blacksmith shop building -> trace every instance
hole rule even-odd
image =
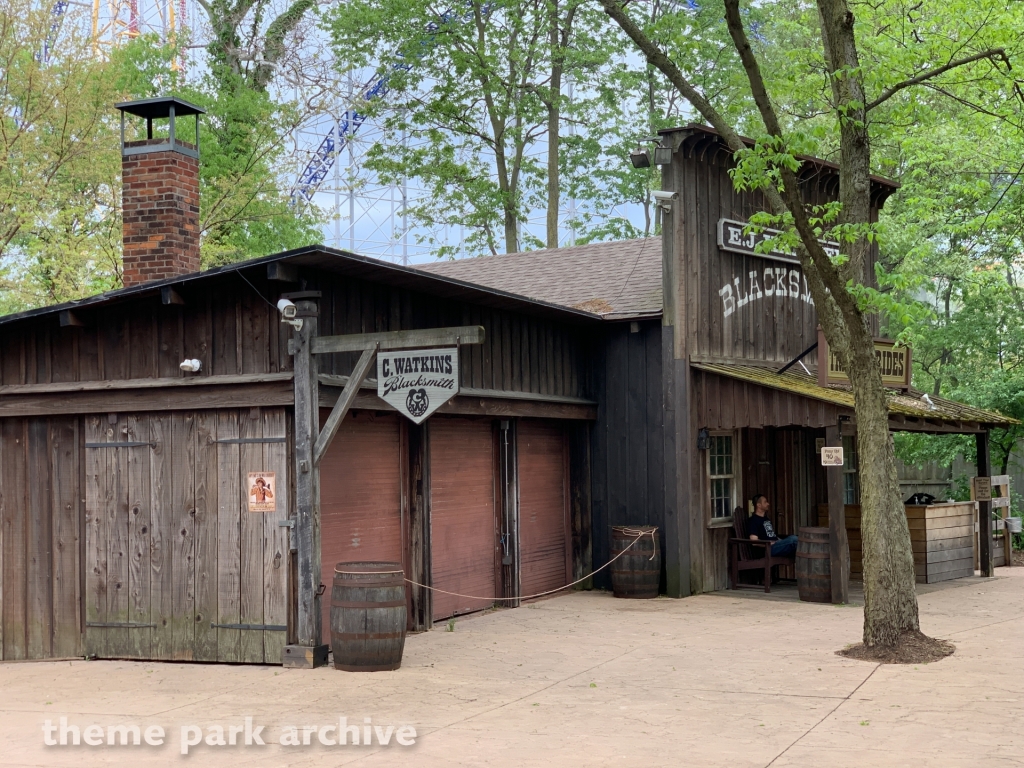
[[[321,593],[338,561],[400,561],[409,580],[445,591],[408,587],[409,629],[426,629],[439,620],[565,586],[608,560],[612,524],[656,524],[664,553],[663,591],[674,598],[726,587],[733,514],[754,491],[769,494],[780,533],[827,518],[838,535],[856,513],[856,462],[827,474],[816,457],[822,441],[856,447],[850,391],[818,380],[817,320],[798,265],[786,254],[759,256],[729,229],[763,208],[759,195],[735,192],[729,180],[730,154],[712,130],[693,126],[663,133],[673,161],[663,167],[662,237],[407,267],[317,246],[200,272],[197,234],[199,149],[170,136],[123,143],[125,288],[90,298],[0,318],[0,651],[1,659],[95,657],[279,663],[286,648],[312,648],[326,641],[326,600]],[[389,349],[455,347],[459,392],[418,425],[378,397],[372,357]],[[999,415],[906,390],[892,394],[891,428],[976,433],[1007,421]],[[830,164],[807,158],[802,178],[809,202],[834,200],[839,174]],[[134,119],[199,117],[197,107],[163,98],[119,106]],[[964,571],[973,536],[964,532],[946,559],[948,574]],[[875,212],[895,187],[874,180]],[[608,586],[607,570],[582,586]],[[921,573],[933,562],[926,544]]]

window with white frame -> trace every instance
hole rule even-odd
[[[707,452],[711,513],[713,519],[730,517],[736,505],[737,489],[735,474],[735,436],[731,433],[710,434],[709,447]]]
[[[852,436],[842,436],[843,450],[843,492],[844,504],[860,504],[860,493],[858,467],[858,459],[856,438]]]

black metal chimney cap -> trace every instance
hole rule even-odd
[[[206,110],[196,105],[175,97],[158,97],[119,103],[114,106],[120,111],[150,120],[169,118],[172,107],[176,118],[192,115],[205,114]]]

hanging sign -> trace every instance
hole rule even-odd
[[[760,253],[756,252],[756,246],[767,239],[775,237],[782,233],[778,230],[767,228],[758,233],[744,234],[744,229],[748,226],[748,222],[742,222],[721,218],[718,224],[718,245],[721,250],[744,254],[754,255],[763,258],[795,264],[800,264],[799,259],[793,252],[774,249],[768,252]],[[831,257],[839,256],[839,244],[831,241],[818,240],[824,251]]]
[[[837,447],[823,446],[821,450],[821,466],[843,466],[844,462],[844,450],[842,446]]]
[[[988,502],[992,501],[992,482],[990,477],[982,476],[978,476],[971,479],[974,501]]]
[[[249,472],[248,477],[248,508],[250,512],[266,513],[276,511],[276,472]]]
[[[378,396],[418,425],[459,392],[459,349],[453,348],[391,351],[380,351],[377,357]]]
[[[879,364],[883,386],[909,390],[911,377],[911,350],[905,346],[897,346],[893,340],[874,339],[875,352]],[[830,348],[823,332],[819,326],[818,333],[818,383],[823,386],[830,384],[849,384],[848,375],[839,358]]]

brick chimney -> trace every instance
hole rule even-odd
[[[203,109],[176,98],[164,97],[116,104],[121,113],[123,252],[123,286],[128,286],[190,274],[200,270],[199,239],[199,115],[204,113]],[[146,119],[147,139],[135,141],[125,141],[125,114]],[[195,145],[176,139],[176,118],[195,116]],[[153,120],[168,120],[168,136],[153,138]]]

